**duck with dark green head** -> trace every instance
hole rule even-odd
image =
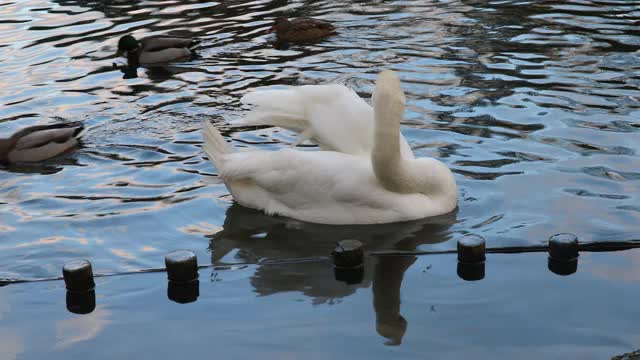
[[[192,38],[186,37],[158,35],[148,37],[138,40],[131,35],[126,35],[121,37],[118,43],[118,55],[125,54],[131,67],[132,66],[167,63],[189,60],[194,56],[194,51],[201,41]]]

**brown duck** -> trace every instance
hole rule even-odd
[[[275,19],[274,24],[270,30],[271,33],[275,31],[278,42],[298,43],[317,39],[337,33],[335,27],[327,21],[308,18],[297,18],[290,20],[284,17],[279,17]]]
[[[45,160],[63,153],[70,150],[79,144],[79,138],[84,128],[81,124],[75,123],[70,124],[63,124],[43,125],[33,126],[21,129],[8,138],[0,139],[0,163],[5,164],[19,162],[35,162]]]

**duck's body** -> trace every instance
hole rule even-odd
[[[293,149],[284,149],[277,151],[252,151],[234,152],[213,125],[207,123],[204,130],[205,140],[204,149],[237,202],[245,206],[262,210],[269,214],[277,214],[309,222],[329,224],[363,224],[386,223],[413,220],[447,213],[455,209],[457,201],[457,191],[454,177],[449,169],[435,158],[406,158],[401,153],[399,123],[404,111],[404,99],[398,78],[393,72],[385,71],[380,74],[374,98],[374,144],[369,156],[356,155],[335,151],[300,151]]]
[[[42,161],[54,157],[70,150],[79,145],[79,139],[84,128],[81,124],[54,124],[52,125],[41,125],[24,128],[20,130],[8,138],[0,139],[0,163],[5,163],[33,162]]]
[[[295,43],[300,43],[314,40],[331,35],[335,34],[336,32],[335,26],[328,22],[323,20],[307,18],[295,18],[291,20],[284,17],[277,17],[270,31],[275,31],[278,42]]]
[[[298,144],[310,139],[324,150],[338,151],[348,154],[370,157],[374,143],[374,112],[372,107],[352,90],[341,84],[331,84],[329,85],[316,85],[294,86],[285,89],[257,90],[242,97],[241,102],[255,107],[243,117],[232,123],[237,126],[278,126],[295,132],[299,134]],[[413,153],[404,136],[400,133],[401,154],[406,158],[414,158]]]
[[[195,47],[196,49],[200,41],[192,38],[184,37],[159,35],[147,37],[139,40],[130,35],[125,35],[119,40],[118,49],[119,53],[125,53],[131,66],[158,64],[174,62],[187,60],[193,57]]]

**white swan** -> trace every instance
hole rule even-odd
[[[204,123],[204,149],[236,201],[242,205],[262,210],[269,214],[277,214],[309,222],[329,224],[363,224],[386,223],[413,220],[447,213],[455,209],[457,201],[457,190],[455,180],[450,170],[441,162],[432,158],[408,158],[401,155],[400,122],[403,116],[405,99],[397,75],[388,69],[379,74],[373,99],[374,107],[374,124],[373,147],[369,157],[334,151],[301,151],[289,148],[273,151],[260,150],[235,152],[211,123]],[[340,144],[345,145],[347,136]],[[335,131],[340,132],[340,128],[336,126]]]
[[[311,140],[325,150],[331,150],[353,155],[370,156],[373,149],[374,139],[374,112],[372,107],[352,90],[341,84],[332,84],[328,85],[310,85],[290,87],[286,89],[257,90],[242,97],[241,102],[255,106],[252,110],[242,118],[232,121],[233,126],[259,126],[264,125],[281,127],[299,133],[299,138],[293,145],[297,145],[307,140]],[[413,153],[405,138],[400,134],[401,153],[404,158],[414,158]]]

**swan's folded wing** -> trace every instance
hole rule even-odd
[[[231,153],[226,155],[223,168],[220,173],[235,199],[242,204],[251,207],[265,209],[269,212],[283,213],[282,209],[297,210],[313,207],[325,207],[329,201],[335,203],[335,196],[340,197],[342,192],[350,192],[349,186],[356,188],[363,185],[354,180],[366,172],[367,164],[355,157],[335,152],[299,151],[291,149],[285,149],[278,151],[251,151]]]
[[[352,90],[341,84],[332,84],[328,85],[310,85],[291,87],[284,89],[258,90],[244,96],[241,101],[246,104],[254,105],[253,109],[244,117],[233,122],[235,126],[278,126],[298,133],[303,141],[309,138],[323,149],[361,156],[369,156],[373,148],[373,142],[374,116],[372,107]],[[408,158],[413,158],[413,152],[401,134],[402,154]]]
[[[278,151],[246,151],[231,153],[226,155],[220,174],[226,181],[248,181],[274,194],[280,194],[302,190],[305,191],[309,190],[311,197],[315,186],[325,187],[322,183],[334,177],[327,173],[331,168],[329,164],[334,157],[343,155],[335,152],[323,152],[327,156],[323,159],[311,153],[286,149]]]
[[[409,220],[431,215],[424,209],[430,207],[428,196],[421,194],[398,194],[387,191],[376,181],[369,162],[360,157],[329,151],[299,151],[291,149],[285,149],[278,151],[255,151],[237,152],[225,155],[224,167],[220,173],[237,203],[248,207],[262,210],[271,215],[276,214],[318,223],[335,224],[367,224]]]
[[[295,132],[309,134],[312,140],[324,149],[356,155],[364,153],[370,153],[372,147],[373,115],[371,107],[352,90],[342,84],[332,84],[328,85],[310,85],[291,87],[286,89],[258,90],[246,95],[242,99],[243,103],[256,106],[244,118],[234,121],[234,125],[261,125],[278,126]]]

